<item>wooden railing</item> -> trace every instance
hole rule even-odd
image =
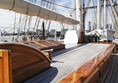
[[[12,83],[12,75],[11,71],[12,73],[11,68],[11,59],[9,55],[7,54],[9,54],[8,50],[0,50],[0,83]]]
[[[99,54],[84,64],[80,67],[78,68],[74,71],[70,73],[62,79],[59,81],[57,82],[60,83],[100,83],[101,76],[102,78],[103,76],[107,70],[108,68],[110,57],[110,56],[112,53],[115,47],[115,44],[111,44],[108,48],[104,50]]]

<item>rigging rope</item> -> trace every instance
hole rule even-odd
[[[39,25],[41,19],[39,18],[37,25],[36,30],[38,29]],[[43,1],[41,0],[41,4],[40,4],[42,7]],[[39,11],[39,16],[40,14],[40,9]]]
[[[14,32],[13,30],[13,36],[12,41],[14,41],[14,37],[15,31],[16,25],[15,27],[16,21],[16,14],[15,12],[14,24],[14,30],[13,28]]]
[[[94,19],[95,23],[97,23],[97,17],[96,19],[97,16],[97,12],[96,14],[97,11],[94,7],[95,18]],[[92,0],[93,4],[94,6],[95,4],[94,0]],[[96,25],[94,26],[97,27]]]
[[[88,0],[88,2],[86,6],[89,7],[91,0]],[[89,8],[86,9],[86,14],[88,13],[87,12]],[[84,0],[84,2],[85,2],[85,1]],[[86,15],[85,15],[85,16],[86,16]]]
[[[37,17],[35,22],[34,29],[33,31],[38,29],[39,24],[41,19],[38,18],[40,17],[38,17]],[[39,8],[39,11],[38,16],[40,15],[41,8],[40,10]],[[43,2],[42,0],[40,5],[42,6]]]
[[[95,9],[94,8],[94,12],[96,12],[95,17],[96,15],[96,21],[95,19],[96,23],[97,23],[97,13]],[[102,4],[100,5],[102,6],[104,3],[103,4],[104,0],[101,1]],[[96,25],[98,24],[95,25],[96,29],[97,29],[98,26]],[[94,6],[95,4],[94,0],[93,1]],[[102,12],[102,8],[101,6],[101,10],[100,12]],[[100,28],[101,28],[101,27],[100,26]]]
[[[47,25],[47,30],[49,31],[49,28],[51,23],[51,20],[46,20],[46,23],[45,23]],[[50,9],[53,10],[54,7],[54,4],[52,4],[50,3],[50,6],[48,2],[46,8],[49,8]],[[52,0],[50,0],[50,2],[52,2]],[[50,12],[48,16],[49,18]],[[49,0],[48,0],[49,1]],[[54,2],[54,1],[53,1]],[[49,6],[48,5],[49,5]],[[51,8],[52,7],[52,8]]]
[[[68,7],[63,5],[57,4],[53,2],[45,0],[42,1],[44,1],[55,5],[60,6],[66,8],[74,10],[73,9],[75,8]]]
[[[24,34],[26,31],[26,27],[27,23],[28,15],[26,15],[24,27]],[[26,35],[26,34],[25,33],[25,35]]]
[[[114,10],[114,6],[111,4],[113,3],[112,0],[109,0],[110,5],[112,12],[113,15],[116,23],[117,28],[118,26],[118,15],[115,9]]]
[[[32,16],[29,16],[28,28],[30,31],[31,26]]]
[[[46,8],[48,8],[48,6],[50,10],[49,4],[50,3],[47,3]],[[48,21],[47,19],[45,24],[47,25]],[[49,12],[48,16],[48,18],[50,14]]]
[[[110,13],[113,23],[115,27],[114,27],[117,32],[117,30],[116,26],[117,28],[115,20],[110,7],[109,6]]]
[[[50,19],[47,29],[49,31],[51,23],[51,21]],[[53,3],[51,7],[51,3],[50,4],[50,9],[53,10],[54,9],[54,5]],[[55,1],[55,0],[51,0],[51,2],[56,2]]]
[[[29,8],[29,3],[28,3],[26,12],[26,16],[24,28],[24,33],[26,36],[26,30],[25,32],[27,23],[28,18],[28,14],[27,16]]]
[[[16,19],[16,14],[15,12],[14,24],[14,32],[12,33],[15,33],[15,29]]]
[[[33,31],[36,30],[36,26],[38,21],[38,17],[37,17],[35,22]]]
[[[41,8],[40,10],[39,8],[39,12],[34,25],[33,32],[38,29],[39,24],[41,19],[40,20],[38,16],[40,15]],[[42,0],[40,5],[42,6],[44,4]],[[36,33],[33,33],[33,37],[35,34]],[[37,3],[37,0],[36,1]]]
[[[21,28],[20,27],[21,27],[20,24],[21,26],[22,14],[20,14],[19,22],[19,29],[17,35],[17,41],[20,35]]]

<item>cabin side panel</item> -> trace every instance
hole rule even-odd
[[[11,63],[5,66],[3,67],[7,67],[6,66],[9,67],[11,64],[12,68],[12,71],[13,83],[23,82],[24,80],[28,79],[33,76],[40,73],[41,72],[49,68],[50,66],[50,62],[44,54],[38,50],[34,48],[29,47],[29,46],[18,44],[0,44],[0,48],[3,49],[11,50],[10,51],[9,56],[11,57],[12,61],[10,62],[6,56],[4,59],[5,61],[6,59],[6,63]]]

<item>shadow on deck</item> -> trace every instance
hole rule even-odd
[[[23,82],[24,83],[49,83],[55,78],[58,73],[58,69],[56,67],[52,67],[50,68],[44,72],[43,72],[40,74],[36,76],[34,77],[36,78],[33,78],[27,81]],[[49,72],[51,73],[48,73]],[[37,79],[38,79],[38,80],[37,81]],[[46,80],[47,79],[49,80]]]

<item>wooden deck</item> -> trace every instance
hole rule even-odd
[[[88,61],[90,60],[97,55],[102,52],[102,51],[110,46],[110,44],[87,44],[82,46],[78,45],[78,48],[77,46],[73,49],[69,49],[69,51],[65,51],[63,54],[62,52],[58,55],[54,57],[53,58],[53,62],[51,64],[51,68],[44,72],[24,82],[27,83],[55,83],[61,79],[66,76],[71,72],[72,72]],[[55,53],[55,54],[59,54],[57,53],[59,52]]]
[[[31,47],[41,50],[53,49],[53,51],[56,51],[61,50],[65,48],[65,44],[62,44],[62,43],[51,40],[34,40],[36,41],[32,40],[34,41],[23,41],[19,42],[30,46]]]
[[[109,69],[102,83],[118,83],[118,53],[114,53],[116,54],[112,55],[111,63],[109,67]],[[118,50],[117,49],[117,51],[118,51]]]

